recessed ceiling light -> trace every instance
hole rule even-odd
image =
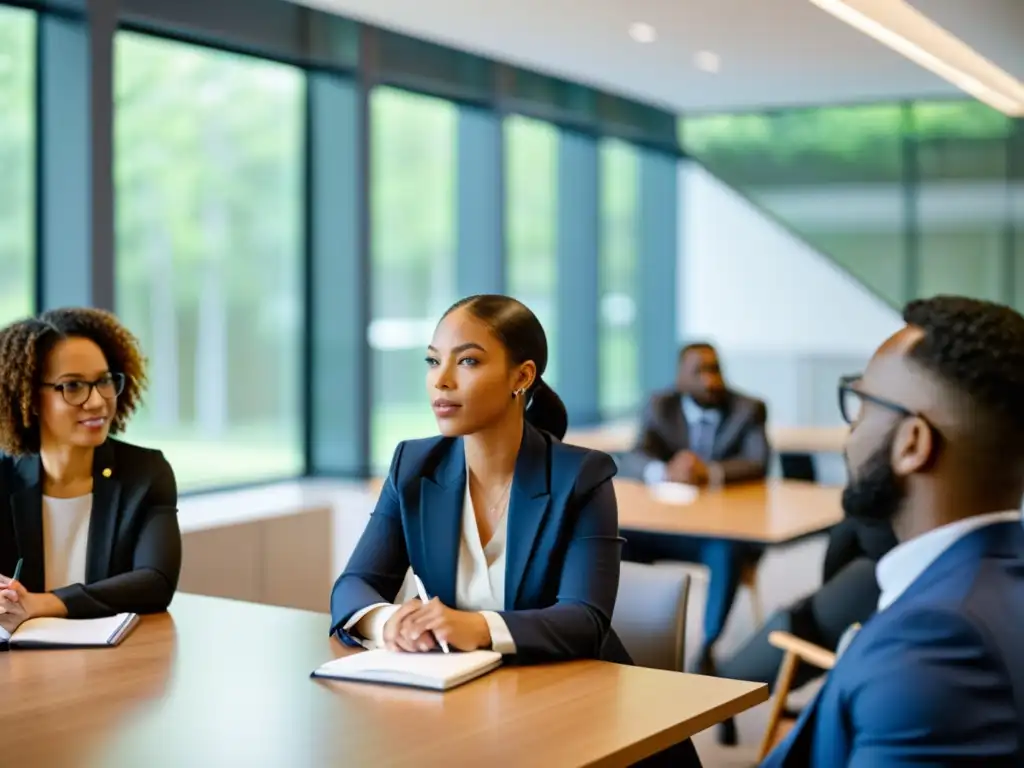
[[[699,70],[710,73],[718,73],[721,65],[720,57],[716,53],[709,51],[698,51],[694,56],[694,64]]]
[[[656,30],[652,25],[642,22],[635,22],[629,26],[629,35],[635,41],[641,43],[653,43],[656,39]]]

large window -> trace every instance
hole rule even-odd
[[[959,293],[994,300],[1007,300],[1006,252],[1007,248],[1008,181],[1010,120],[1004,115],[977,101],[916,103],[913,108],[913,126],[920,180],[917,213],[920,249],[917,265],[917,292],[924,296],[942,293]]]
[[[372,353],[372,458],[375,469],[387,468],[396,444],[401,440],[435,434],[437,429],[425,389],[425,348],[441,315],[456,299],[456,162],[457,108],[450,102],[389,88],[378,88],[371,95],[372,320],[368,335]]]
[[[712,116],[682,120],[684,148],[707,166],[895,306],[917,296],[957,293],[1022,305],[1021,212],[1024,196],[1021,191],[1020,124],[980,102],[964,99],[848,107],[830,107],[757,114]]]
[[[600,148],[601,211],[601,240],[599,282],[600,298],[600,366],[599,391],[601,415],[605,418],[615,418],[635,411],[640,398],[637,312],[638,306],[639,228],[639,152],[632,145],[616,140],[604,140]]]
[[[556,317],[555,304],[557,297],[558,131],[553,125],[524,117],[512,116],[505,121],[507,263],[506,268],[507,292],[530,307],[544,326],[549,344],[549,363],[544,379],[553,386],[557,386]]]
[[[35,136],[34,101],[35,65],[35,16],[27,11],[0,6],[0,326],[28,314],[33,310],[35,248],[34,244],[34,170]]]
[[[1014,298],[1014,305],[1017,310],[1024,312],[1024,121],[1018,119],[1012,124],[1010,145],[1010,187],[1009,204],[1011,211],[1009,234],[1013,248]]]
[[[901,103],[852,107],[829,107],[768,113],[687,118],[682,121],[685,150],[815,248],[832,257],[842,267],[892,304],[900,304],[905,296],[905,231],[904,178],[902,144],[905,113]]]
[[[302,225],[304,77],[292,67],[128,33],[116,37],[116,109],[117,309],[124,322],[139,336],[150,361],[147,404],[132,424],[128,439],[164,450],[183,488],[225,485],[299,474],[304,470],[301,418],[303,229]]]

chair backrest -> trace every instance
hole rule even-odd
[[[690,581],[690,575],[680,568],[670,566],[652,565],[630,562],[622,562],[617,600],[611,625],[635,663],[639,666],[682,672],[684,659],[686,615]]]
[[[782,478],[789,479],[816,482],[817,478],[816,466],[812,455],[808,453],[797,453],[781,452],[779,455]]]

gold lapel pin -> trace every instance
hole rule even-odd
[[[110,478],[112,474],[112,470],[110,468],[106,468],[102,470],[102,474],[104,478]]]

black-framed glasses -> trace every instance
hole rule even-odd
[[[859,420],[865,402],[870,402],[905,416],[919,416],[915,412],[899,404],[881,397],[869,394],[855,387],[861,378],[861,374],[841,376],[838,388],[839,407],[842,417],[848,424],[852,424]]]
[[[57,383],[43,382],[42,386],[52,389],[60,393],[67,404],[74,406],[84,405],[90,398],[94,388],[104,399],[111,400],[117,397],[123,392],[126,379],[123,373],[109,373],[92,382],[81,380],[69,380]]]

